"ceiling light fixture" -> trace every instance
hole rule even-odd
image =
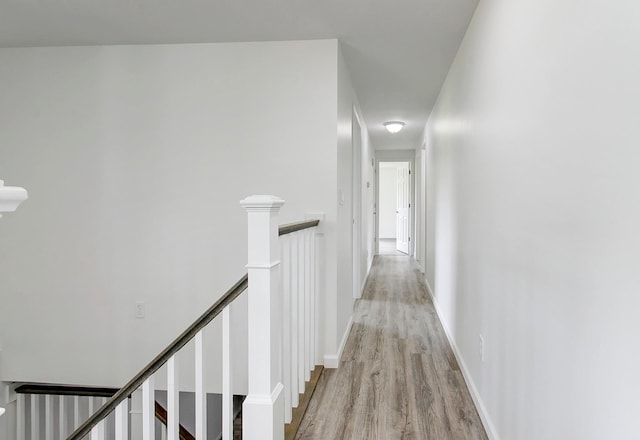
[[[393,134],[397,133],[402,130],[403,126],[404,127],[405,123],[401,121],[390,121],[383,123],[383,124],[387,131]]]

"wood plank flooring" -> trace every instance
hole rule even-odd
[[[295,439],[302,440],[380,439],[475,440],[487,439],[485,432],[462,375],[416,265],[409,257],[376,256],[362,300],[357,301],[354,313],[354,322],[338,369],[324,370]]]

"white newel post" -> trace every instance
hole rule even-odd
[[[248,395],[243,405],[243,439],[248,440],[282,440],[284,436],[284,400],[280,361],[282,300],[280,289],[280,256],[278,226],[278,213],[284,201],[274,196],[259,195],[249,197],[240,202],[248,214],[248,275],[249,281],[248,296]]]

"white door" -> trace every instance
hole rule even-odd
[[[396,231],[396,246],[397,250],[409,254],[409,218],[410,198],[409,181],[410,183],[409,167],[409,163],[404,163],[397,168],[397,186]]]

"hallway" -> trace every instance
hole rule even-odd
[[[329,440],[354,439],[370,440],[413,439],[446,440],[483,439],[487,437],[464,380],[415,263],[408,257],[376,256],[363,298],[356,303],[353,325],[338,369],[324,371],[296,437],[300,440],[323,439]]]

